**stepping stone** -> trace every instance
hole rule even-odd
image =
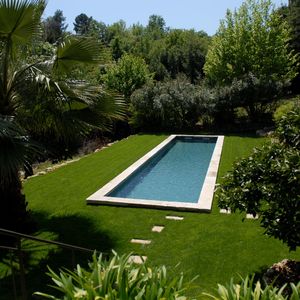
[[[229,209],[220,209],[220,213],[225,214],[231,214],[231,210]]]
[[[131,255],[128,260],[128,262],[132,262],[138,264],[144,264],[142,263],[146,262],[147,258],[147,256]]]
[[[160,233],[164,228],[164,226],[156,225],[155,224],[152,228],[152,232],[155,232]]]
[[[173,220],[180,221],[184,219],[184,217],[176,216],[166,216],[165,218],[169,220]]]
[[[133,243],[145,245],[149,245],[151,242],[151,240],[137,239],[131,239],[131,241],[129,242]]]
[[[254,216],[253,214],[246,214],[246,218],[249,219],[257,219],[260,217],[258,215]]]

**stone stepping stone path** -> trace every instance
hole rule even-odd
[[[231,214],[231,210],[229,209],[220,209],[220,213],[225,214]]]
[[[147,260],[147,256],[133,255],[131,255],[128,261],[131,262],[138,264],[142,264]],[[131,243],[143,245],[147,245],[151,244],[152,241],[147,239],[140,239],[134,238],[130,240]],[[165,218],[168,220],[180,221],[184,220],[184,217],[180,216],[172,215],[167,215]],[[150,230],[153,232],[159,233],[163,231],[165,227],[164,225],[153,225],[152,229]]]
[[[147,245],[151,244],[151,240],[139,239],[130,239],[132,240],[129,242],[137,244]]]
[[[175,216],[169,215],[165,217],[166,219],[171,220],[179,221],[184,220],[184,217],[179,216]]]
[[[131,255],[128,260],[128,262],[132,262],[136,264],[144,264],[142,263],[146,262],[147,258],[147,256],[133,255],[132,255]]]
[[[258,215],[254,216],[253,214],[246,214],[246,218],[249,219],[257,219],[260,217]]]
[[[152,228],[152,232],[157,232],[158,233],[162,232],[162,231],[165,227],[161,225],[154,225]]]

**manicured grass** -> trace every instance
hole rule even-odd
[[[215,200],[212,213],[174,213],[185,217],[184,221],[173,221],[164,219],[166,215],[174,212],[148,209],[100,206],[89,206],[84,202],[87,197],[167,137],[163,135],[137,135],[117,143],[110,147],[57,170],[52,173],[31,179],[25,183],[24,188],[31,209],[39,225],[39,234],[46,238],[54,238],[60,241],[108,252],[113,249],[120,253],[134,252],[148,256],[149,265],[164,264],[172,268],[179,263],[174,272],[185,272],[187,280],[199,275],[189,293],[199,295],[203,291],[211,291],[216,288],[217,282],[225,283],[233,276],[257,272],[262,268],[287,257],[300,259],[300,252],[289,253],[287,247],[275,240],[264,235],[258,221],[252,220],[242,221],[242,215],[220,215]],[[31,289],[45,291],[48,280],[42,275],[46,270],[46,263],[55,268],[64,265],[69,266],[71,252],[58,250],[47,252],[48,247],[42,246],[43,252],[36,252],[32,257],[31,268],[28,276]],[[233,161],[248,154],[254,146],[260,145],[266,140],[250,137],[229,136],[225,138],[218,180],[231,168]],[[147,246],[138,246],[130,244],[130,238],[142,238],[151,239],[152,243]],[[165,225],[165,229],[160,234],[150,232],[154,224]],[[76,258],[80,262],[86,261],[87,256],[77,254]]]

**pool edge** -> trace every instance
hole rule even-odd
[[[101,188],[86,199],[87,204],[98,205],[123,206],[128,207],[139,207],[161,209],[188,211],[195,211],[210,212],[211,210],[213,199],[216,180],[220,161],[224,138],[224,136],[216,135],[196,135],[174,134],[168,137],[158,145],[151,150],[106,184]],[[107,194],[122,182],[149,159],[175,138],[177,136],[202,137],[216,137],[217,139],[216,143],[210,162],[202,188],[200,194],[199,198],[197,203],[179,202],[163,201],[139,199],[121,198],[105,196]]]

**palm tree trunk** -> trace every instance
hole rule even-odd
[[[15,178],[9,181],[9,183],[3,184],[3,181],[0,187],[0,203],[1,207],[0,212],[0,228],[11,230],[24,233],[31,233],[35,229],[35,225],[30,216],[29,210],[27,208],[27,203],[24,196],[22,192],[22,186],[20,178],[17,175]],[[15,241],[5,239],[4,241],[0,236],[0,244],[6,243],[13,244]]]

